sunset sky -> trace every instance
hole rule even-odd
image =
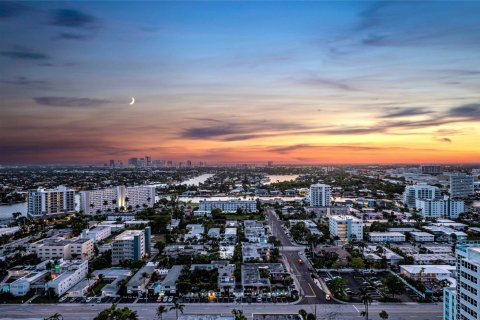
[[[391,163],[480,162],[480,2],[419,2],[415,1],[397,2],[202,2],[2,2],[0,10],[0,164],[91,163],[148,155],[155,159],[205,161],[210,163],[274,161],[278,163]],[[129,106],[132,95],[138,102]]]

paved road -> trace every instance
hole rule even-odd
[[[58,312],[67,320],[82,320],[91,319],[102,310],[110,306],[105,304],[90,305],[80,304],[56,304],[24,305],[0,305],[0,319],[42,319]],[[300,308],[312,313],[316,310],[314,305],[256,304],[187,304],[184,311],[185,314],[230,314],[232,309],[241,309],[250,320],[253,313],[271,314],[290,313],[297,313]],[[401,304],[371,304],[370,309],[370,320],[379,320],[378,313],[385,309],[393,320],[442,320],[442,310],[441,305],[423,304],[413,304],[409,305]],[[364,309],[362,305],[343,304],[327,305],[316,305],[317,319],[322,320],[361,320],[360,312]],[[158,304],[123,304],[119,307],[127,306],[138,312],[140,319],[156,319],[155,315]],[[163,316],[163,320],[175,320],[175,312],[171,311]]]
[[[303,297],[300,304],[312,304],[319,303],[321,304],[334,303],[334,300],[326,300],[326,295],[315,282],[308,268],[313,269],[306,258],[303,253],[305,247],[293,244],[282,228],[283,222],[278,219],[273,209],[268,207],[265,211],[273,235],[280,241],[282,246],[280,250],[290,268],[290,272],[296,279],[301,288],[300,293]],[[299,259],[303,260],[304,264],[299,264]]]

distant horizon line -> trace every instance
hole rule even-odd
[[[436,163],[432,162],[395,162],[375,163],[371,162],[357,163],[338,163],[334,164],[330,163],[301,163],[279,162],[275,162],[268,165],[268,161],[256,162],[252,161],[236,162],[210,162],[207,164],[203,161],[197,161],[206,164],[201,166],[193,163],[191,166],[183,166],[183,168],[204,167],[216,167],[238,165],[254,165],[270,167],[289,166],[330,166],[334,167],[351,166],[393,166],[397,165],[408,166],[436,165],[441,166],[441,165],[470,166],[480,165],[480,162],[440,162]],[[0,164],[0,168],[11,167],[60,167],[64,166],[71,167],[97,167],[115,169],[131,169],[135,168],[140,169],[151,169],[172,168],[177,167],[181,163],[186,163],[182,161],[179,161],[170,166],[162,166],[158,167],[154,166],[146,167],[134,167],[126,165],[121,167],[112,167],[105,163],[37,163]]]

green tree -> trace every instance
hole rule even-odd
[[[350,264],[351,264],[352,268],[357,269],[363,269],[365,268],[365,264],[362,258],[360,257],[353,257],[352,260]]]
[[[247,320],[247,318],[244,314],[242,310],[234,309],[233,308],[232,313],[235,317],[235,320]]]
[[[379,313],[379,317],[384,320],[387,320],[389,318],[389,314],[384,310],[383,310]]]
[[[342,292],[346,289],[347,285],[347,281],[345,279],[341,278],[335,278],[329,282],[329,286],[332,292],[336,295],[342,294]]]
[[[103,310],[93,319],[96,320],[138,320],[138,317],[137,312],[132,310],[127,307],[121,308],[117,308],[116,304],[111,304],[113,305],[109,308]]]
[[[397,294],[401,294],[405,292],[405,286],[403,282],[397,277],[391,274],[388,274],[386,278],[384,280],[384,284],[385,286],[392,295],[392,299]]]

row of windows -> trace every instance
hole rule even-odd
[[[468,296],[463,293],[461,293],[461,295],[462,299],[468,302],[472,305],[476,307],[477,307],[477,301],[472,298]]]
[[[461,282],[461,287],[465,289],[475,295],[477,295],[477,291],[478,292],[476,288],[472,287],[469,285],[463,282]]]
[[[461,263],[462,266],[474,272],[477,272],[478,269],[477,266],[474,265],[464,260],[462,260]]]
[[[461,309],[466,312],[472,316],[476,318],[477,316],[477,312],[476,312],[463,304],[461,304]]]
[[[477,284],[477,277],[471,275],[463,271],[461,271],[461,276],[466,279],[476,284]]]

